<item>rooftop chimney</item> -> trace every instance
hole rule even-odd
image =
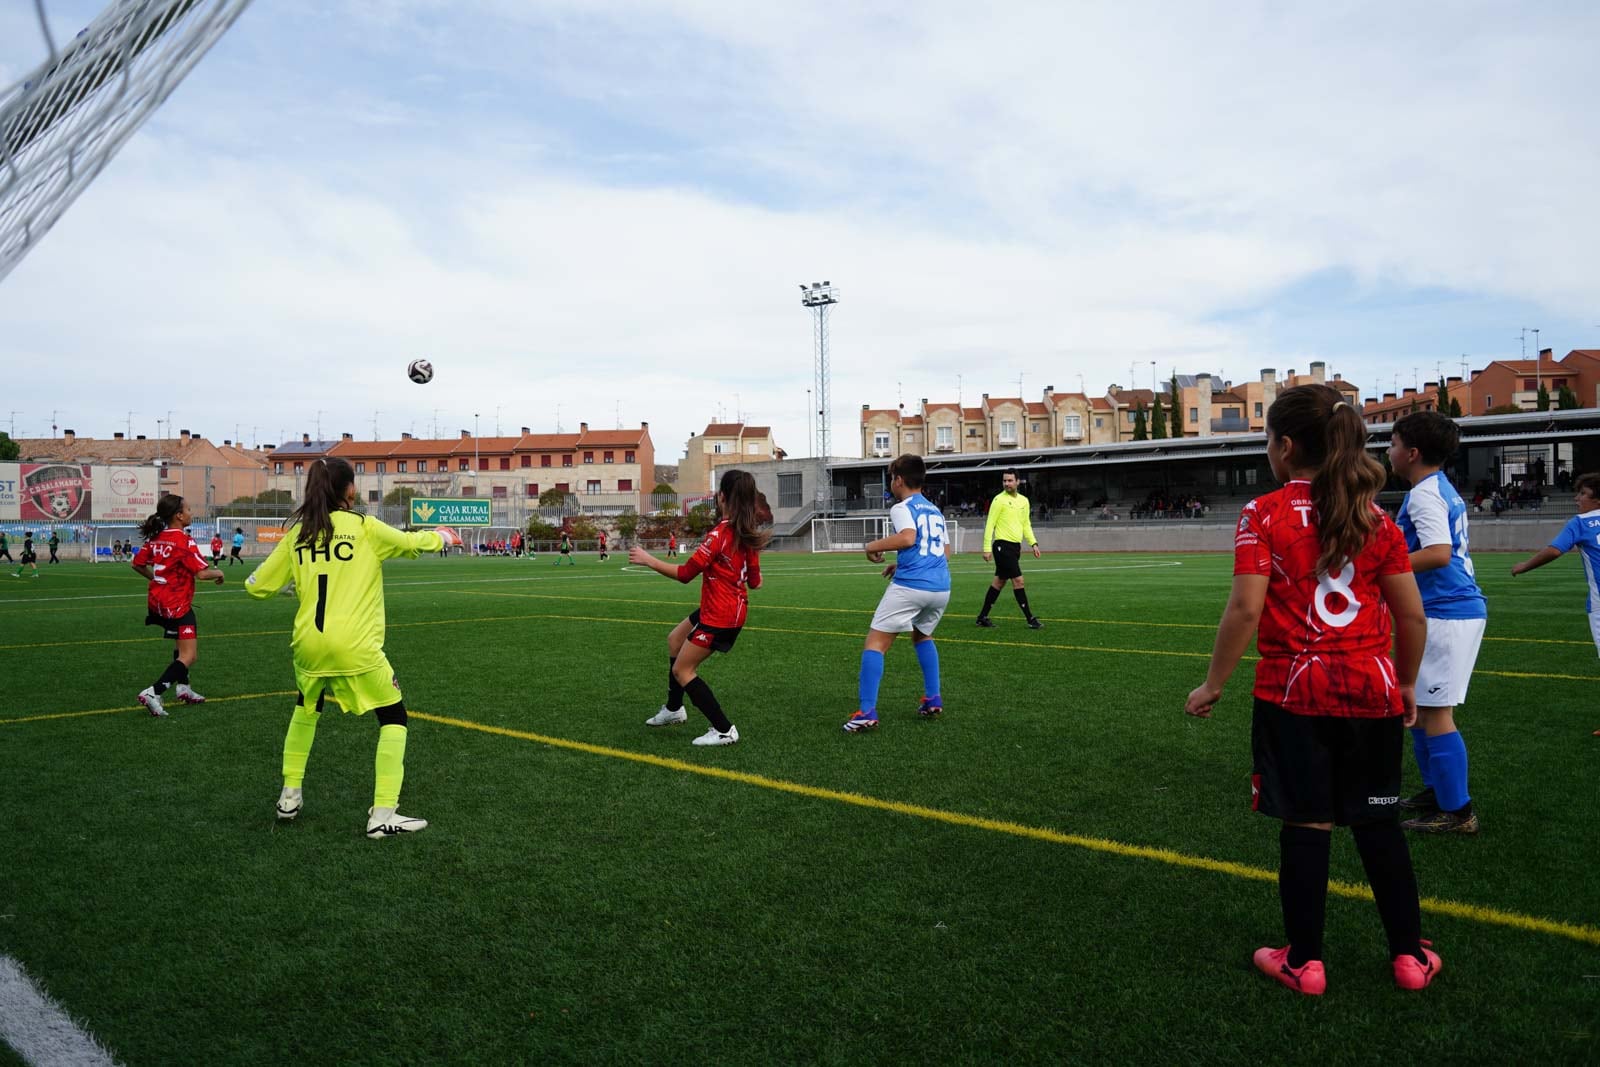
[[[232,446],[233,444],[232,439],[224,439],[224,446]]]
[[[587,422],[580,422],[580,434],[588,433],[588,426]]]
[[[124,433],[119,431],[114,433],[114,440],[124,440]]]
[[[1548,348],[1539,350],[1539,356],[1540,360],[1544,360],[1549,359],[1553,361],[1553,350]]]
[[[75,432],[70,429],[63,430],[63,442],[66,444],[72,444],[75,440]]]
[[[302,433],[302,443],[309,446],[311,439],[309,433]]]
[[[1396,399],[1396,394],[1393,392],[1385,392],[1382,399],[1386,402]]]
[[[641,430],[647,430],[649,425],[648,421],[641,421]]]
[[[353,441],[353,434],[348,432],[341,433],[341,441]]]
[[[260,446],[263,452],[271,452],[278,446],[275,444],[270,443]]]
[[[530,427],[526,426],[521,426],[521,435],[527,435],[531,433]]]
[[[414,439],[412,434],[408,432],[402,432],[401,437],[402,440],[410,440]]]
[[[135,439],[140,441],[147,440],[146,435],[141,434],[137,435]]]
[[[1414,387],[1404,387],[1402,394],[1402,397],[1415,395],[1417,391]]]
[[[1447,379],[1447,385],[1453,383],[1460,383],[1463,379],[1459,376],[1449,376]]]
[[[1313,361],[1310,365],[1310,372],[1313,382],[1320,384],[1325,384],[1326,380],[1326,363],[1323,361]]]
[[[460,432],[460,437],[463,439],[471,439],[471,433],[463,428]]]
[[[862,410],[865,411],[870,410],[870,405],[866,403],[862,403]]]

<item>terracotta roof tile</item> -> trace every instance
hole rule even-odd
[[[579,436],[579,446],[622,447],[639,447],[645,439],[647,431],[643,428],[615,430],[591,430]]]
[[[902,424],[906,426],[921,426],[923,423],[923,416],[919,415],[907,415],[902,419]]]
[[[1045,404],[1041,402],[1028,402],[1026,405],[1027,412],[1031,415],[1043,415],[1048,414],[1048,410]]]
[[[743,429],[743,423],[721,424],[712,423],[707,425],[701,436],[739,437]]]
[[[965,407],[961,409],[964,419],[971,420],[982,420],[984,417],[984,410],[980,407]]]

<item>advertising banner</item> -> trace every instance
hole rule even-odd
[[[410,502],[410,523],[414,526],[489,526],[491,521],[490,499],[469,498],[413,497]]]
[[[92,516],[98,522],[141,522],[155,511],[158,494],[159,471],[152,467],[114,466],[94,466],[93,471],[93,499]]]
[[[276,543],[282,540],[286,534],[286,528],[282,526],[264,526],[258,525],[255,530],[255,535],[257,543]]]
[[[86,522],[92,517],[92,468],[87,465],[56,463],[20,464],[19,508],[21,520],[48,522]]]
[[[0,462],[0,521],[20,520],[19,502],[20,465],[16,463],[8,463]]]

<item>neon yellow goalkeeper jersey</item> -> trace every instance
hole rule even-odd
[[[435,531],[401,532],[375,519],[347,511],[332,514],[334,532],[331,542],[313,548],[295,545],[301,526],[293,525],[266,560],[245,580],[246,593],[262,600],[278,593],[292,580],[299,600],[291,641],[296,671],[310,676],[323,677],[360,674],[382,666],[386,627],[381,562],[394,557],[415,558],[425,551],[438,551],[443,538]]]
[[[982,552],[990,552],[994,541],[999,540],[1031,545],[1037,544],[1031,527],[1030,506],[1027,498],[1019,493],[1013,495],[1003,491],[994,497],[988,512],[982,544]]]

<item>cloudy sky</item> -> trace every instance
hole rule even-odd
[[[713,418],[770,424],[791,455],[807,455],[813,336],[797,283],[830,279],[842,294],[832,318],[834,451],[853,451],[857,409],[936,399],[1106,387],[1207,370],[1239,380],[1321,359],[1372,393],[1519,354],[1521,327],[1539,327],[1549,348],[1600,347],[1600,128],[1592,71],[1600,8],[1591,3],[1358,2],[739,5],[711,1],[273,0],[254,4],[35,250],[0,285],[0,428],[41,437],[56,423],[90,436],[157,432],[157,417],[210,436],[265,443],[321,429],[324,436],[481,431],[649,424],[663,462]],[[0,0],[0,84],[16,80],[44,57],[31,2]],[[58,40],[85,25],[101,5],[46,0]],[[403,371],[419,355],[436,364],[437,380],[418,388]]]

